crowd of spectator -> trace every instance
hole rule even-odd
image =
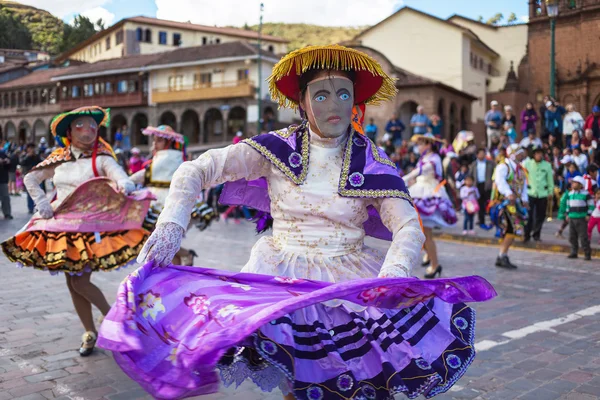
[[[492,228],[486,220],[487,207],[492,191],[495,166],[506,158],[506,149],[512,144],[517,144],[527,151],[528,156],[521,165],[528,171],[529,212],[524,241],[540,241],[543,223],[558,213],[562,198],[578,188],[573,179],[579,176],[585,181],[583,188],[593,200],[598,190],[598,166],[600,162],[600,106],[594,106],[591,114],[584,118],[571,103],[564,107],[556,100],[546,97],[543,106],[537,110],[531,101],[518,114],[510,104],[502,106],[496,101],[492,101],[485,115],[485,141],[477,145],[474,132],[451,132],[454,141],[444,140],[437,150],[443,160],[446,187],[449,191],[457,209],[462,209],[465,214],[463,234],[475,234],[473,228],[475,216],[479,228],[487,230]],[[429,132],[442,139],[443,120],[437,115],[428,116],[420,105],[407,125],[394,113],[381,133],[372,118],[365,127],[365,134],[384,150],[396,165],[402,176],[418,166],[419,155],[409,139],[413,134],[423,134]],[[600,229],[600,205],[596,197],[593,211],[588,209],[589,236],[593,227]],[[565,227],[566,221],[556,235],[561,236]],[[557,217],[567,219],[564,212],[560,212]]]

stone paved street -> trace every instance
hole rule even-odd
[[[520,250],[511,252],[512,260],[521,267],[515,273],[493,267],[497,249],[485,246],[440,242],[439,249],[445,276],[477,274],[489,279],[499,292],[498,299],[476,306],[478,317],[477,346],[479,351],[473,366],[453,390],[438,399],[525,399],[548,400],[556,399],[589,400],[600,398],[600,263],[598,258],[589,263],[582,260],[568,261],[564,255]],[[62,277],[36,271],[15,269],[2,255],[0,265],[0,400],[14,399],[27,400],[61,399],[94,400],[98,399],[121,400],[146,399],[150,398],[116,366],[110,353],[98,351],[90,358],[80,358],[76,352],[82,331]],[[209,267],[239,269],[245,262],[255,238],[251,224],[226,224],[220,221],[204,233],[191,231],[184,245],[195,249],[203,258],[196,263]],[[209,400],[213,399],[268,400],[281,398],[279,393],[263,394],[246,382],[238,390],[222,389],[219,393],[198,398]],[[0,236],[2,240],[14,233],[26,222],[23,198],[13,198],[16,220],[0,222]],[[119,282],[128,274],[126,270],[109,273],[97,273],[93,279],[113,302]],[[376,247],[385,248],[385,243],[370,241]],[[419,275],[424,271],[420,269],[414,272]]]

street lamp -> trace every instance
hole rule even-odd
[[[258,86],[257,91],[258,95],[258,99],[257,103],[258,107],[258,115],[257,134],[261,134],[262,130],[262,76],[261,57],[262,53],[261,48],[262,28],[263,16],[264,4],[260,2],[260,13],[258,33],[258,57],[257,61],[258,73]]]
[[[553,100],[556,94],[555,85],[556,78],[555,75],[556,72],[555,67],[555,28],[556,18],[559,12],[559,0],[546,0],[547,9],[547,13],[550,19],[551,40],[550,63],[550,96]]]

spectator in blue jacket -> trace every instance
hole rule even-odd
[[[401,145],[402,141],[402,133],[406,128],[405,126],[399,118],[397,113],[393,113],[392,118],[388,122],[386,126],[385,131],[391,135],[393,145],[397,147]]]

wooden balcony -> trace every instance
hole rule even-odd
[[[192,101],[201,100],[224,99],[235,98],[254,97],[255,91],[255,86],[249,81],[233,81],[227,82],[197,85],[180,86],[169,88],[158,88],[152,91],[152,103],[166,103]]]
[[[81,96],[76,98],[60,99],[61,108],[69,110],[84,106],[95,105],[103,107],[116,107],[139,106],[147,105],[147,97],[140,91],[127,93],[116,93],[108,95],[104,94],[105,95]]]

